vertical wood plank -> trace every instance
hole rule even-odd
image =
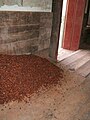
[[[53,0],[53,6],[52,10],[53,14],[52,27],[51,37],[50,44],[50,50],[49,55],[51,58],[52,59],[56,61],[57,57],[58,47],[59,42],[59,38],[60,30],[61,20],[62,6],[63,0]]]
[[[66,20],[65,24],[66,22],[65,27],[64,34],[63,47],[65,49],[70,49],[72,39],[73,27],[75,16],[76,6],[77,0],[72,1],[74,0],[68,0],[67,5],[67,11],[66,16]]]
[[[75,50],[79,49],[80,39],[82,27],[83,20],[84,14],[85,4],[85,0],[79,0],[77,1],[76,14],[73,26],[74,28],[72,38],[70,50]]]
[[[73,0],[75,1],[71,0],[68,0],[67,11],[66,22],[65,31],[63,43],[63,48],[71,50],[77,50],[79,47],[81,32],[83,20],[84,12],[85,4],[85,0]]]

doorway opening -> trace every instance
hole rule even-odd
[[[59,42],[58,53],[61,51],[63,43],[64,33],[65,23],[66,17],[67,5],[67,1],[69,0],[63,0],[62,14],[61,20],[60,33]]]
[[[90,49],[90,0],[86,0],[86,4],[85,8],[83,21],[82,30],[80,42],[80,46],[78,46],[82,49]]]

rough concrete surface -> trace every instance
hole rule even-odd
[[[26,6],[37,7],[41,7],[43,9],[52,9],[52,0],[0,0],[0,6],[5,5],[13,5],[17,4],[19,6]]]
[[[15,102],[4,106],[0,106],[0,120],[38,120],[90,120],[90,79],[89,77],[86,79],[76,74],[76,73],[65,70],[64,71],[64,77],[62,81],[62,85],[61,86],[57,85],[58,86],[53,86],[48,90],[43,90],[45,91],[40,90],[40,93],[36,94],[33,94],[29,103],[20,102],[20,103]]]
[[[33,53],[37,51],[42,50],[48,48],[49,48],[51,32],[52,20],[52,13],[48,12],[19,12],[3,11],[1,12],[0,13],[0,53],[3,54],[18,54]]]

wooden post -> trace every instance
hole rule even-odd
[[[52,7],[53,16],[52,25],[51,39],[50,42],[50,51],[49,55],[51,58],[52,59],[55,61],[57,60],[57,55],[59,42],[60,30],[61,20],[62,6],[63,0],[53,0]]]

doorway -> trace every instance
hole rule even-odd
[[[49,57],[51,57],[51,59],[57,60],[58,52],[61,48],[69,50],[75,51],[79,49],[80,41],[81,32],[82,28],[83,19],[85,6],[86,1],[85,0],[81,1],[83,0],[66,0],[68,1],[62,0],[57,0],[59,1],[53,0],[54,1],[53,8],[54,8],[53,11],[53,15],[52,30],[51,35],[50,46]],[[64,15],[62,11],[64,11],[65,14]],[[59,45],[59,49],[58,51],[58,47]],[[64,4],[65,1],[66,4]],[[66,7],[63,7],[64,5]],[[62,19],[61,21],[61,16],[62,18]],[[63,18],[62,15],[64,16]],[[64,26],[62,27],[59,26]],[[62,5],[63,2],[63,6]],[[61,32],[61,36],[60,34]],[[65,8],[67,9],[64,9]]]
[[[90,0],[87,0],[86,3],[84,14],[83,22],[82,31],[80,42],[80,48],[83,49],[90,49]]]

